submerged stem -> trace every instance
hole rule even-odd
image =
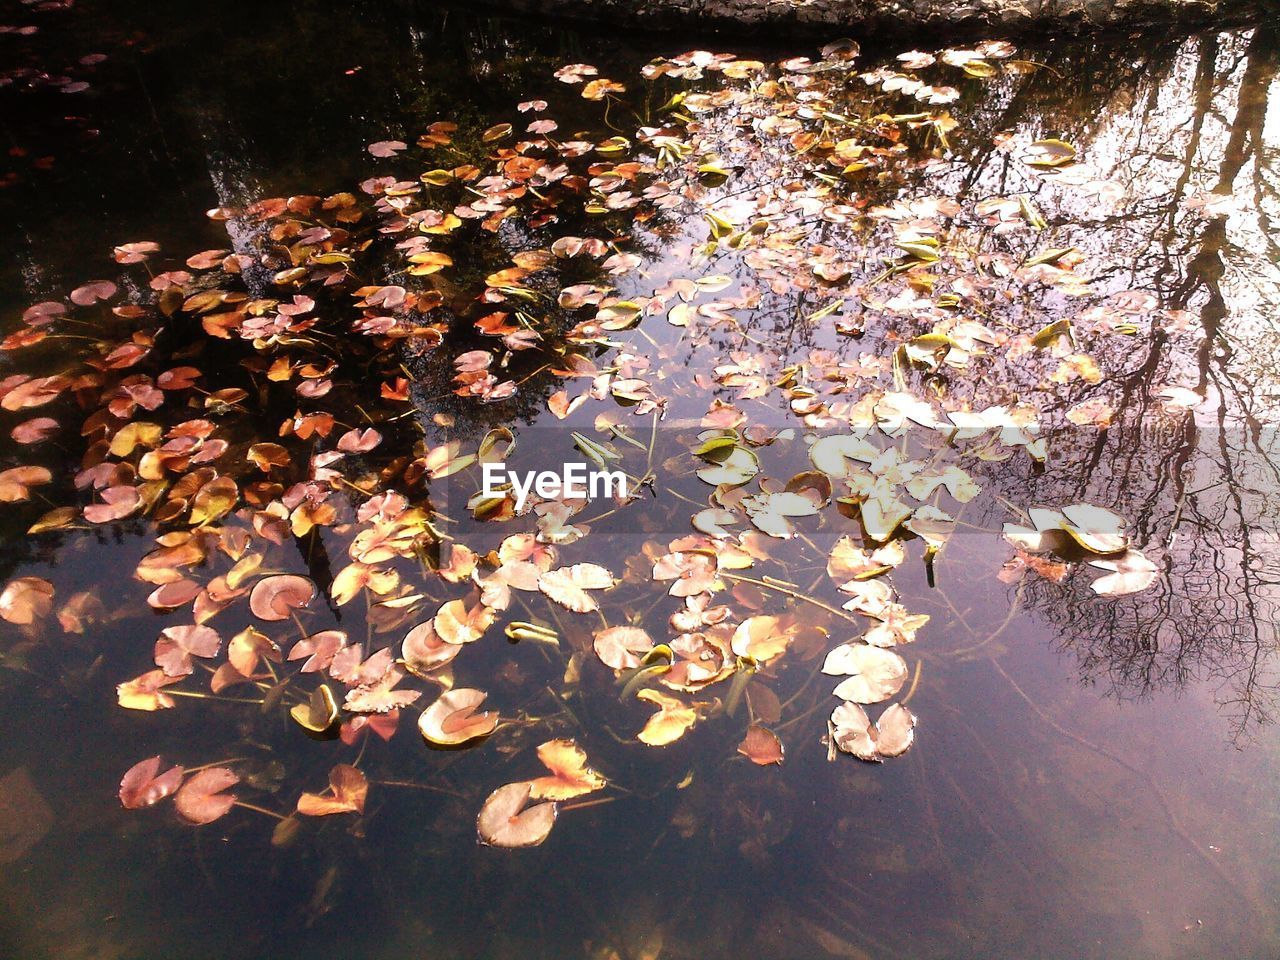
[[[759,579],[722,571],[718,575],[737,582],[746,582],[787,595],[795,599],[808,603],[826,611],[840,618],[861,626],[861,621],[854,616],[844,611],[829,605],[805,593],[783,586],[778,582],[771,582],[767,579]]]

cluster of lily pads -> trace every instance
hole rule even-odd
[[[908,172],[941,168],[963,128],[946,108],[1007,75],[1036,69],[1005,43],[899,56],[895,66],[860,72],[854,43],[772,65],[699,50],[645,67],[640,96],[585,63],[564,67],[555,78],[603,107],[609,134],[562,132],[544,99],[520,103],[514,120],[476,131],[437,121],[415,140],[372,143],[370,155],[396,168],[342,194],[269,198],[208,216],[237,224],[235,246],[172,260],[150,240],[115,247],[120,277],[89,281],[60,298],[32,305],[1,345],[31,369],[0,381],[13,452],[83,437],[81,466],[71,478],[29,461],[0,472],[0,501],[19,504],[52,487],[69,499],[34,521],[32,536],[143,520],[155,543],[135,567],[150,609],[173,619],[116,689],[123,709],[168,711],[182,698],[244,700],[316,739],[337,739],[359,751],[283,812],[238,799],[235,763],[169,767],[150,756],[125,774],[119,798],[130,809],[172,798],[184,821],[208,824],[239,806],[280,817],[279,837],[297,829],[298,817],[363,812],[370,738],[391,741],[408,711],[427,745],[450,750],[553,726],[525,705],[495,704],[482,678],[465,685],[468,646],[499,635],[548,648],[562,678],[557,704],[600,691],[646,707],[633,741],[665,748],[705,721],[743,726],[738,752],[761,767],[783,762],[782,728],[816,743],[822,730],[798,725],[816,707],[774,691],[818,658],[838,703],[826,724],[827,751],[876,762],[905,753],[915,737],[906,649],[930,618],[908,610],[888,581],[917,545],[931,570],[979,489],[978,466],[1050,459],[1037,397],[1060,399],[1103,378],[1084,342],[1128,333],[1140,309],[1132,298],[1098,309],[1076,250],[1038,247],[1047,220],[1027,194],[967,201],[900,192]],[[1082,504],[1031,512],[1005,529],[1023,571],[1060,580],[1082,558],[1108,573],[1092,585],[1103,596],[1145,589],[1157,574],[1110,511]],[[479,839],[502,847],[541,843],[565,802],[609,787],[580,744],[589,729],[535,747],[545,773],[497,787],[479,809]],[[480,468],[514,456],[521,418],[564,424],[565,449],[639,481],[612,502],[480,491]],[[648,540],[622,566],[591,561],[591,529],[613,512],[644,512],[650,493],[673,486],[690,505],[687,533]],[[22,576],[0,592],[0,617],[32,630],[54,611],[67,632],[92,632],[106,605],[89,590],[63,599],[49,580]],[[1109,190],[1062,140],[1011,145],[1027,176],[1100,197]],[[798,356],[776,348],[758,322],[782,306],[815,338]],[[1018,306],[1047,290],[1090,307],[1049,318]],[[297,572],[288,547],[328,550],[333,573]],[[784,481],[768,475],[802,441],[810,465]],[[364,608],[365,635],[334,623],[328,613]],[[1097,400],[1075,402],[1073,423],[1101,423]],[[502,268],[477,275],[480,249],[502,251]],[[791,578],[807,562],[826,570],[809,588]],[[665,636],[645,613],[665,602]],[[496,411],[511,422],[475,437]],[[445,484],[469,495],[442,508]],[[411,149],[426,170],[403,173]]]

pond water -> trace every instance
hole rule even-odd
[[[0,43],[6,157],[0,163],[0,499],[0,956],[26,958],[557,957],[618,958],[1270,958],[1280,953],[1280,744],[1275,729],[1280,503],[1274,454],[1280,371],[1280,110],[1272,109],[1280,36],[1273,26],[1218,33],[902,48],[615,34],[425,3],[268,3],[174,9],[158,4],[12,5]],[[482,449],[494,460],[510,440],[511,470],[552,470],[597,456],[629,477],[630,502],[543,498],[518,516],[509,497],[480,498]],[[559,816],[540,845],[478,844],[477,816],[497,788],[548,776]],[[184,788],[122,805],[121,777],[153,755],[187,769]],[[296,718],[322,683],[338,697],[342,737],[308,738]],[[484,690],[492,722],[430,708],[449,690]],[[835,647],[857,660],[870,692],[836,698]],[[235,807],[192,787],[198,768],[230,771]],[[453,750],[423,742],[420,714],[441,740],[489,732]],[[536,814],[499,825],[537,840]],[[573,768],[570,738],[606,784]]]

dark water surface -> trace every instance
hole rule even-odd
[[[8,503],[0,513],[0,577],[45,576],[64,599],[86,590],[103,599],[103,612],[83,633],[0,625],[0,776],[24,769],[0,798],[0,956],[20,958],[566,957],[613,958],[1266,958],[1280,955],[1280,741],[1275,730],[1280,498],[1274,455],[1280,412],[1280,192],[1276,30],[1268,28],[1215,35],[1080,40],[1020,51],[1046,67],[951,107],[973,132],[930,188],[950,196],[994,196],[1013,175],[999,136],[1059,137],[1088,150],[1093,170],[1124,193],[1116,203],[1076,195],[1044,203],[1054,247],[1077,247],[1094,263],[1095,289],[1147,291],[1196,336],[1152,332],[1109,359],[1110,430],[1058,422],[1048,468],[992,461],[972,470],[983,486],[928,579],[917,542],[893,582],[905,606],[932,618],[910,651],[918,739],[908,754],[879,766],[828,755],[821,741],[830,700],[811,656],[776,677],[786,763],[757,768],[735,754],[746,719],[710,718],[665,751],[628,746],[648,711],[619,702],[598,662],[583,667],[583,694],[561,703],[562,658],[491,634],[459,660],[459,680],[540,719],[580,710],[578,741],[620,791],[612,802],[565,812],[543,846],[514,852],[476,845],[473,818],[490,789],[538,771],[531,747],[554,733],[516,732],[470,752],[429,752],[406,720],[391,744],[368,744],[373,783],[365,815],[309,822],[289,847],[271,846],[272,821],[242,809],[202,829],[181,825],[171,809],[122,811],[115,790],[128,766],[156,752],[189,766],[243,757],[241,798],[282,811],[360,749],[312,742],[244,705],[185,700],[175,710],[144,714],[118,708],[114,686],[146,669],[161,618],[131,574],[158,532],[150,519],[27,536],[44,503]],[[187,5],[84,3],[69,11],[6,10],[0,22],[41,26],[35,36],[0,35],[0,62],[87,80],[84,93],[0,88],[8,153],[0,162],[0,320],[8,334],[26,307],[118,270],[109,252],[120,241],[151,239],[176,256],[227,245],[225,228],[201,212],[269,197],[342,191],[388,169],[365,144],[414,137],[439,118],[478,128],[514,118],[513,103],[563,95],[551,72],[576,61],[629,81],[648,60],[723,41],[595,34],[418,3],[274,4]],[[1078,564],[1063,582],[997,578],[1011,551],[999,533],[1008,505],[1102,504],[1129,519],[1132,541],[1159,565],[1156,583],[1131,597],[1097,598]],[[534,378],[517,404],[462,408],[447,390],[452,367],[428,358],[415,367],[414,424],[449,411],[472,448],[488,426],[513,425],[530,460],[591,419],[556,422],[544,401],[562,382]],[[622,571],[653,540],[664,543],[689,531],[679,495],[705,504],[707,488],[685,474],[639,519],[604,520],[578,556]],[[802,320],[824,304],[772,301],[743,319],[755,342],[794,363],[823,348],[853,358],[895,337],[870,323],[862,341],[836,337]],[[702,220],[676,226],[645,249],[644,277],[619,281],[625,293],[685,275]],[[688,375],[705,371],[706,357],[672,326],[646,324],[660,353]],[[655,461],[679,449],[681,419],[703,415],[676,375]],[[823,556],[843,529],[825,526],[788,569],[795,583],[824,581]],[[666,636],[671,604],[624,584],[624,601],[653,636]],[[74,429],[39,454],[67,490],[82,450]],[[1174,417],[1150,397],[1154,385],[1196,388],[1208,403]],[[319,605],[307,626],[364,632],[363,611]],[[249,411],[235,441],[274,440],[281,410]],[[770,452],[770,475],[786,478],[808,466],[800,442]],[[280,562],[316,578],[328,534]],[[1199,217],[1187,200],[1214,188],[1233,199],[1221,216]],[[480,276],[509,262],[480,247],[453,255]],[[442,513],[462,515],[471,489],[432,491]],[[816,53],[806,46],[749,50],[728,48],[769,61]],[[15,819],[30,826],[34,843],[2,834]],[[0,376],[25,370],[18,352],[0,361]],[[4,468],[31,459],[4,440]],[[863,45],[868,68],[893,56]],[[786,426],[786,408],[762,412],[764,421]],[[874,202],[889,202],[900,185],[884,182]],[[165,347],[179,361],[191,337]]]

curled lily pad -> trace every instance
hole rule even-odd
[[[697,472],[698,478],[713,486],[725,485],[739,486],[748,482],[759,472],[759,460],[751,450],[736,445],[728,449],[728,453],[711,465],[700,468]]]
[[[327,684],[321,684],[312,693],[307,703],[295,705],[290,709],[290,716],[308,735],[318,738],[328,738],[336,735],[339,713],[339,709],[331,689]]]
[[[264,621],[278,621],[288,619],[294,610],[307,606],[315,596],[315,586],[309,578],[293,575],[276,575],[263,578],[254,587],[250,595],[250,608],[253,615]]]
[[[419,720],[419,730],[428,742],[436,746],[456,747],[486,737],[496,729],[499,719],[497,712],[476,712],[488,695],[484,691],[470,688],[456,688],[443,694],[423,712]]]
[[[1032,166],[1047,168],[1055,168],[1074,162],[1077,156],[1077,151],[1075,147],[1061,139],[1050,138],[1037,141],[1031,144],[1024,153],[1024,161]]]
[[[478,449],[477,458],[480,463],[500,463],[506,458],[515,444],[515,438],[513,433],[509,428],[499,427],[490,430],[481,441]]]
[[[1085,550],[1099,554],[1111,554],[1126,550],[1128,539],[1124,531],[1125,519],[1111,511],[1088,504],[1077,504],[1063,508],[1062,513],[1065,519],[1061,528]]]
[[[338,764],[329,773],[329,789],[324,794],[303,793],[297,803],[297,813],[304,816],[324,816],[347,813],[363,813],[368,791],[367,777],[356,767],[346,764]]]

